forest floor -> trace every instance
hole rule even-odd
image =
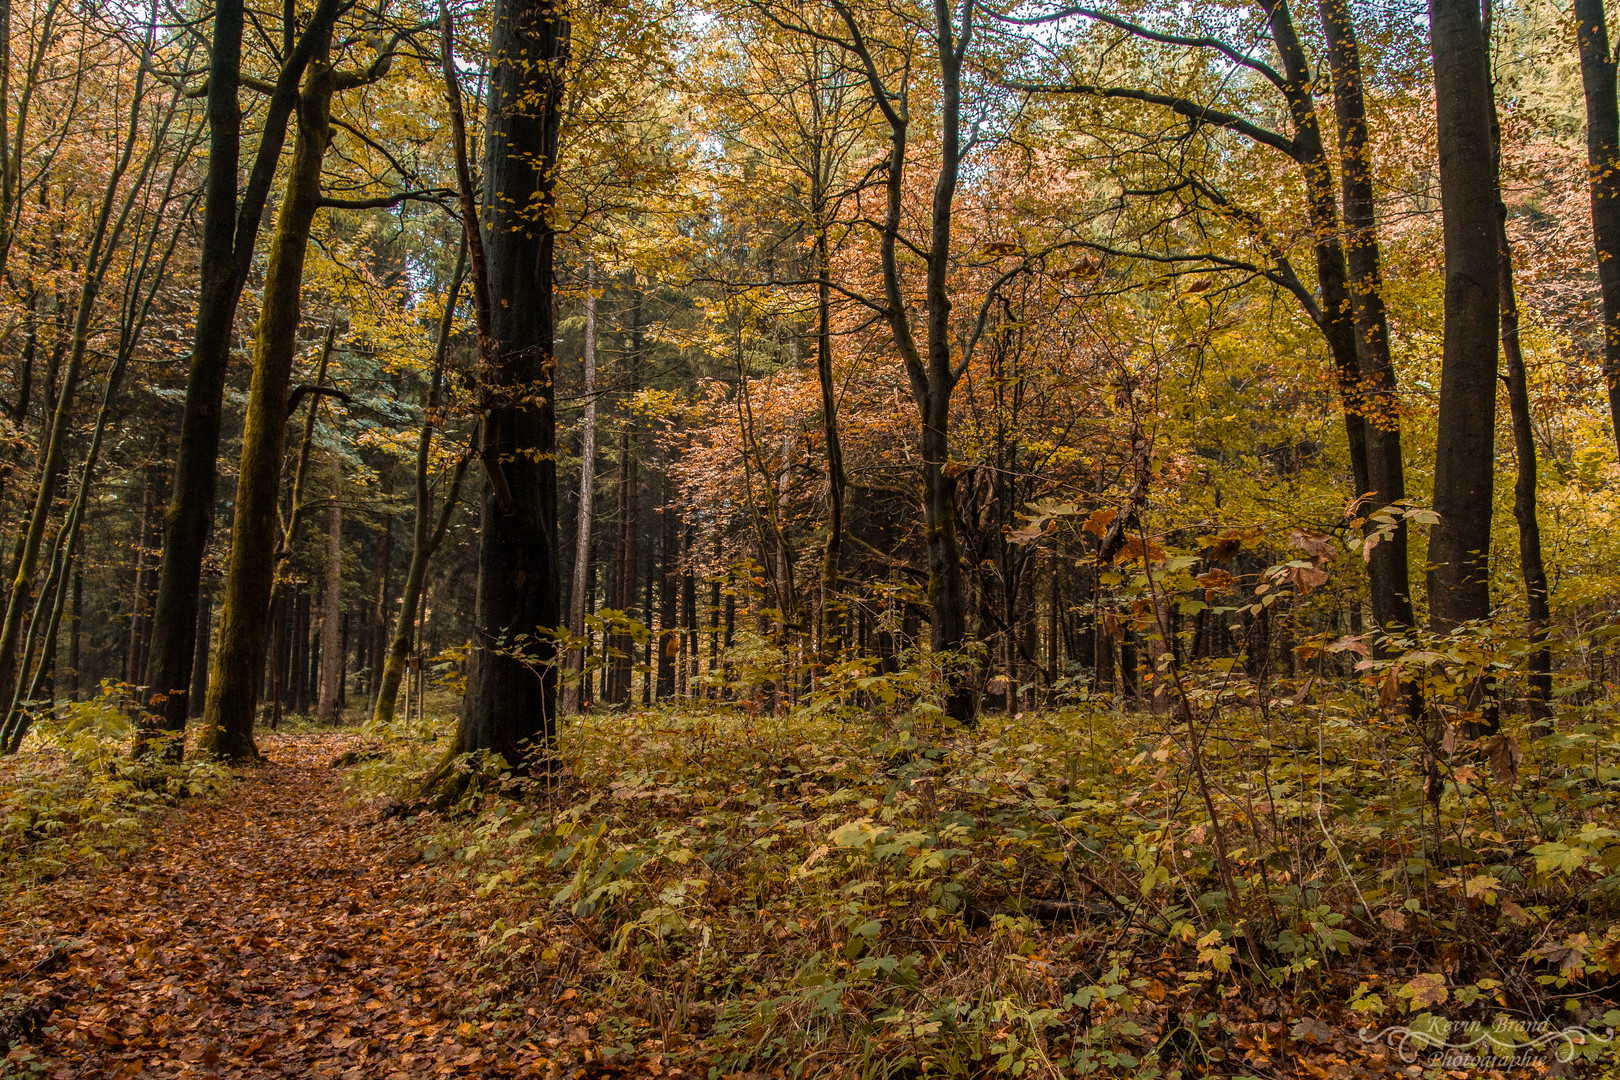
[[[421,863],[422,819],[382,818],[374,807],[359,806],[331,762],[359,741],[353,733],[260,737],[267,760],[217,796],[193,798],[154,818],[143,843],[101,865],[73,861],[57,876],[7,901],[0,924],[0,989],[10,1010],[0,1012],[0,1040],[25,1039],[0,1066],[0,1075],[64,1077],[377,1077],[547,1075],[537,1049],[509,1046],[529,1034],[518,1021],[472,1023],[459,1020],[476,988],[458,978],[472,966],[468,935],[459,928],[479,918],[477,898],[448,894],[436,869]]]
[[[1216,819],[1190,792],[1196,770],[1159,718],[1099,706],[988,718],[972,733],[810,711],[775,717],[693,704],[565,719],[555,769],[543,782],[505,778],[442,813],[402,803],[447,746],[449,695],[429,717],[381,731],[302,729],[260,735],[265,763],[233,773],[203,761],[151,775],[129,765],[118,709],[85,702],[0,771],[0,1078],[172,1078],[703,1077],[707,1080],[1031,1076],[1340,1078],[1620,1076],[1620,885],[1618,742],[1573,733],[1539,739],[1505,777],[1460,757],[1436,825],[1404,747],[1376,725],[1343,726],[1328,749],[1308,714],[1270,713],[1267,738],[1233,739],[1209,768],[1221,791]],[[1222,873],[1236,877],[1249,930],[1228,919]]]

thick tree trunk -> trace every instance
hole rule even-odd
[[[244,8],[242,0],[216,0],[214,34],[208,81],[209,165],[207,173],[197,315],[171,498],[167,513],[153,620],[153,642],[149,668],[149,706],[156,715],[143,726],[142,746],[149,742],[153,727],[167,733],[165,756],[178,756],[180,745],[174,738],[187,721],[201,575],[213,519],[224,391],[237,305],[251,266],[258,233],[305,68],[317,51],[323,53],[342,0],[320,0],[280,71],[264,120],[253,167],[238,204],[241,113],[238,100]],[[252,744],[233,736],[233,754]]]
[[[1603,340],[1602,362],[1615,440],[1620,444],[1620,107],[1617,103],[1616,61],[1609,47],[1604,0],[1574,0],[1573,9],[1577,24],[1577,38],[1586,108],[1590,199],[1601,300]]]
[[[487,225],[487,277],[490,349],[483,374],[484,389],[493,399],[482,417],[482,458],[490,480],[483,500],[472,665],[455,747],[456,754],[489,751],[519,769],[547,756],[555,731],[557,677],[555,647],[547,632],[560,624],[552,345],[554,237],[547,218],[553,201],[561,95],[569,38],[569,20],[554,0],[497,0],[493,13],[482,204]]]
[[[339,460],[333,457],[328,510],[326,564],[322,613],[321,674],[317,716],[323,724],[337,723],[343,664],[343,649],[341,638],[342,537],[341,532],[342,517],[339,496]]]
[[[575,551],[570,593],[569,631],[577,639],[585,636],[585,618],[593,523],[596,443],[596,402],[597,298],[595,290],[596,276],[594,264],[587,258],[582,397],[583,401],[581,460]],[[569,653],[570,676],[563,691],[563,712],[570,714],[578,713],[580,707],[586,650],[583,645]]]
[[[1429,602],[1433,627],[1441,632],[1490,615],[1489,564],[1493,485],[1499,291],[1497,192],[1491,134],[1492,95],[1488,79],[1488,56],[1478,0],[1429,0],[1430,30],[1434,59],[1446,279],[1442,368],[1437,427],[1434,502],[1439,521],[1432,527],[1429,548]]]
[[[268,616],[277,562],[275,548],[276,514],[285,437],[290,378],[301,314],[300,291],[311,226],[318,207],[322,161],[330,134],[330,104],[335,82],[327,60],[329,32],[310,68],[300,100],[298,136],[270,255],[255,345],[219,639],[213,661],[199,749],[227,761],[258,757],[253,737],[254,713],[268,645]]]

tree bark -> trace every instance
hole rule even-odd
[[[952,307],[949,286],[954,201],[963,151],[961,136],[961,72],[966,46],[973,36],[973,0],[964,0],[960,27],[955,26],[950,0],[934,0],[933,27],[939,67],[940,147],[931,205],[925,285],[926,345],[920,348],[903,290],[897,255],[906,190],[904,181],[910,121],[908,100],[887,89],[851,10],[839,0],[832,1],[852,40],[841,43],[860,62],[875,104],[890,128],[890,145],[886,183],[886,209],[880,244],[886,319],[907,372],[920,423],[923,510],[928,571],[927,586],[934,654],[947,665],[946,715],[959,723],[970,724],[975,720],[974,691],[958,669],[956,654],[966,635],[966,600],[963,570],[955,523],[955,472],[948,467],[951,396],[960,374],[952,347]]]
[[[224,760],[244,760],[259,756],[253,738],[254,712],[268,644],[267,625],[276,567],[275,526],[286,425],[289,384],[301,314],[300,291],[310,231],[318,207],[322,161],[330,135],[330,102],[336,85],[327,58],[330,36],[329,28],[309,69],[299,101],[298,135],[267,268],[261,312],[256,337],[218,647],[214,655],[199,749]],[[186,614],[194,620],[194,606]]]
[[[594,263],[587,258],[586,273],[585,325],[583,357],[581,464],[575,550],[570,598],[569,631],[577,639],[585,636],[586,595],[590,560],[594,502],[596,442],[596,382],[597,316],[596,273]],[[571,715],[580,711],[586,648],[582,645],[570,651],[569,662],[570,676],[563,691],[563,711]]]
[[[1614,436],[1620,446],[1620,106],[1617,102],[1616,62],[1608,40],[1604,0],[1574,0],[1573,9],[1577,25],[1577,38],[1587,119],[1587,140],[1591,212],[1601,300],[1603,341],[1602,362]]]
[[[821,198],[816,198],[818,227],[816,236],[817,288],[817,367],[828,474],[826,537],[823,548],[820,581],[820,639],[818,643],[819,661],[823,665],[835,659],[845,635],[843,606],[837,598],[844,528],[843,513],[847,483],[843,460],[838,421],[837,396],[832,363],[830,315],[831,276],[828,230],[820,215],[825,213]]]
[[[487,750],[517,769],[546,760],[554,736],[557,680],[555,644],[545,633],[560,624],[555,456],[553,329],[554,235],[549,219],[553,202],[563,79],[569,44],[569,20],[555,0],[496,0],[492,24],[482,195],[490,330],[481,388],[488,402],[482,416],[481,456],[489,479],[481,513],[478,586],[471,671],[454,750],[457,755]],[[481,222],[469,218],[464,227],[476,233]]]
[[[680,649],[680,639],[677,627],[677,613],[679,588],[677,515],[670,503],[670,486],[667,476],[664,481],[664,504],[660,510],[660,567],[661,571],[656,696],[659,701],[675,697],[677,683],[676,662]]]
[[[1493,485],[1499,285],[1497,191],[1491,133],[1492,95],[1488,79],[1488,55],[1478,0],[1429,0],[1431,42],[1434,59],[1446,282],[1441,384],[1438,408],[1434,503],[1439,519],[1430,533],[1428,589],[1432,625],[1439,633],[1490,615],[1489,564]]]
[[[342,550],[339,458],[333,455],[328,512],[326,561],[322,618],[320,691],[317,715],[322,723],[331,725],[338,721],[338,714],[343,653],[340,633],[341,627]]]
[[[202,715],[208,683],[208,665],[211,631],[211,583],[206,574],[199,582],[201,589],[198,602],[198,618],[188,700],[188,719],[198,719]]]
[[[157,715],[142,727],[165,731],[166,755],[178,755],[177,733],[183,732],[187,718],[201,576],[213,519],[224,391],[237,305],[251,267],[258,233],[306,66],[318,50],[322,54],[343,0],[320,0],[278,73],[248,182],[237,202],[241,127],[239,94],[244,6],[241,0],[215,0],[215,21],[208,82],[209,164],[207,172],[197,316],[170,502],[167,513],[154,612],[148,707]],[[235,738],[233,752],[251,744]]]
[[[634,579],[637,514],[637,476],[634,439],[637,425],[628,413],[621,421],[618,450],[617,505],[614,521],[615,528],[610,606],[624,618],[630,617],[634,606]],[[610,705],[626,705],[630,700],[634,638],[622,625],[609,635],[607,646],[607,672],[604,702]]]
[[[367,655],[367,676],[372,706],[374,711],[382,683],[385,662],[388,654],[388,623],[393,524],[392,500],[395,487],[394,460],[390,456],[382,460],[379,470],[380,495],[384,508],[380,518],[375,596],[371,611],[369,643]]]
[[[402,680],[430,560],[442,543],[457,505],[469,458],[460,458],[453,471],[436,525],[432,524],[433,498],[430,483],[431,449],[440,403],[454,314],[464,276],[467,252],[464,245],[448,290],[438,329],[433,370],[416,454],[414,475],[415,497],[412,555],[408,568],[397,623],[382,670],[373,710],[373,723],[381,727],[393,721]]]
[[[1507,208],[1501,197],[1501,127],[1493,96],[1492,121],[1493,154],[1498,175],[1497,234],[1499,269],[1500,337],[1516,462],[1513,511],[1517,523],[1520,570],[1526,593],[1526,628],[1529,641],[1527,711],[1532,725],[1539,728],[1551,719],[1552,657],[1548,636],[1550,617],[1547,576],[1543,557],[1537,509],[1538,463],[1528,391],[1527,374],[1522,353],[1512,254],[1507,229]]]
[[[1364,511],[1377,510],[1406,498],[1401,420],[1384,303],[1369,140],[1359,48],[1349,0],[1323,0],[1320,13],[1328,50],[1338,132],[1348,285],[1362,385],[1360,399],[1365,415],[1364,434],[1368,472],[1366,493],[1371,499]],[[1381,635],[1397,634],[1415,623],[1409,576],[1408,529],[1402,518],[1385,540],[1375,546],[1368,561],[1371,607]]]

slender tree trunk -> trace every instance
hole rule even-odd
[[[134,193],[126,196],[123,214],[114,215],[120,183],[131,161],[139,127],[148,56],[144,50],[132,97],[129,131],[100,200],[84,262],[60,389],[55,395],[54,409],[44,430],[35,500],[26,526],[20,533],[14,575],[0,631],[0,702],[11,702],[18,684],[17,655],[25,612],[34,586],[34,577],[57,482],[65,463],[73,403],[92,328],[92,319],[112,250],[116,249]],[[15,725],[8,717],[8,729]]]
[[[1338,132],[1349,295],[1360,365],[1368,478],[1369,512],[1406,498],[1400,413],[1384,303],[1369,140],[1358,42],[1349,0],[1323,0],[1320,13],[1328,48]],[[1382,635],[1396,634],[1415,624],[1409,576],[1408,531],[1403,518],[1387,539],[1375,546],[1368,561],[1371,607]]]
[[[334,454],[328,511],[325,591],[322,615],[321,670],[318,717],[323,724],[337,724],[343,664],[343,645],[341,639],[342,548],[339,461]]]
[[[1617,103],[1616,61],[1608,40],[1604,0],[1574,0],[1573,9],[1577,25],[1577,38],[1586,108],[1590,199],[1601,301],[1603,338],[1602,363],[1615,438],[1620,445],[1620,107]]]
[[[330,134],[330,105],[335,83],[327,59],[329,31],[310,70],[300,99],[298,136],[270,255],[255,346],[218,647],[215,651],[199,749],[216,757],[236,761],[259,756],[253,737],[254,712],[268,644],[267,625],[275,574],[275,525],[286,425],[289,384],[301,314],[300,296],[305,256],[319,198],[322,161]]]
[[[337,686],[337,708],[340,712],[347,708],[347,682],[350,633],[350,617],[348,611],[343,611],[340,620],[338,673]]]
[[[145,664],[142,648],[145,642],[145,625],[148,615],[146,603],[148,591],[147,583],[153,512],[157,485],[154,465],[148,464],[143,471],[141,511],[137,524],[134,548],[135,570],[131,592],[131,603],[124,680],[132,689],[140,685]]]
[[[1507,208],[1501,198],[1501,128],[1493,97],[1492,122],[1493,147],[1498,177],[1497,236],[1499,271],[1500,336],[1517,470],[1513,510],[1517,525],[1521,575],[1526,593],[1526,628],[1530,644],[1527,711],[1533,727],[1541,727],[1550,719],[1552,657],[1548,637],[1550,618],[1547,576],[1543,558],[1537,509],[1538,465],[1528,391],[1528,381],[1521,346],[1511,243],[1507,231]]]
[[[71,613],[68,662],[70,677],[69,693],[72,699],[76,701],[83,700],[82,688],[81,631],[83,591],[83,568],[75,568],[72,589]]]
[[[687,696],[697,698],[697,630],[695,584],[695,576],[692,569],[694,539],[696,530],[694,525],[685,523],[682,534],[681,611],[684,632],[682,650],[684,680]]]
[[[367,658],[367,674],[372,706],[375,711],[378,693],[383,683],[384,666],[388,652],[388,623],[393,523],[392,500],[395,488],[394,461],[390,456],[382,461],[379,471],[380,494],[384,507],[379,526],[376,590],[371,612],[369,643]]]
[[[827,227],[820,223],[816,234],[817,285],[817,370],[820,387],[823,434],[826,446],[828,478],[826,536],[822,554],[820,589],[820,614],[821,638],[818,644],[819,660],[824,664],[835,658],[844,635],[843,608],[837,597],[844,527],[843,514],[847,481],[844,468],[838,421],[836,386],[832,364],[830,313],[831,274]]]
[[[301,586],[295,594],[295,608],[291,682],[291,694],[287,707],[296,715],[308,714],[310,697],[309,677],[310,671],[312,614],[309,594]]]
[[[570,599],[569,632],[577,638],[583,638],[585,632],[586,586],[589,576],[595,483],[596,413],[597,298],[595,289],[596,275],[594,264],[587,258],[582,397],[583,401],[581,460],[575,551]],[[582,646],[569,653],[570,677],[563,691],[563,711],[571,715],[579,711],[583,680],[586,649]]]
[[[614,539],[611,607],[628,618],[634,606],[634,578],[637,513],[637,483],[634,442],[635,424],[628,415],[621,423]],[[622,628],[610,635],[607,647],[608,667],[604,702],[611,705],[626,705],[630,700],[634,641],[632,635]]]
[[[650,631],[654,624],[654,590],[656,574],[656,550],[650,541],[646,544],[641,563],[641,588],[642,602],[641,619],[643,626],[649,631],[646,641],[642,644],[641,683],[641,703],[644,707],[651,704],[652,684],[652,655],[654,646]]]
[[[1272,39],[1282,61],[1285,82],[1282,88],[1293,122],[1295,153],[1305,179],[1308,218],[1316,238],[1314,249],[1320,298],[1318,323],[1333,358],[1357,497],[1373,490],[1368,460],[1366,405],[1344,252],[1340,241],[1332,171],[1327,157],[1312,89],[1312,74],[1286,0],[1259,0],[1267,13]]]
[[[709,682],[705,696],[711,699],[717,698],[721,675],[719,662],[722,589],[718,568],[722,562],[723,552],[721,538],[717,530],[715,537],[714,552],[716,572],[710,582],[708,629],[709,642],[707,671]]]
[[[431,447],[440,402],[454,314],[465,270],[466,249],[465,244],[447,294],[438,329],[433,370],[416,454],[414,474],[415,496],[412,555],[408,568],[397,623],[383,667],[374,706],[373,722],[380,727],[392,722],[406,664],[430,560],[443,541],[460,498],[460,493],[469,459],[464,457],[454,466],[436,526],[432,523],[433,499],[430,484]]]
[[[679,654],[680,640],[677,628],[677,612],[679,581],[677,552],[678,544],[677,519],[673,507],[669,505],[670,486],[666,476],[664,483],[664,505],[660,510],[660,549],[661,575],[656,696],[660,701],[672,698],[676,692],[676,660]]]
[[[555,0],[497,0],[492,17],[483,193],[489,337],[483,383],[493,400],[482,416],[481,455],[490,480],[482,509],[472,667],[454,750],[458,754],[489,750],[517,769],[546,758],[555,733],[557,675],[553,640],[542,632],[561,623],[559,605],[553,342],[554,235],[547,222],[554,191],[563,80],[569,45],[569,20]]]
[[[211,579],[205,574],[199,583],[202,589],[198,602],[198,617],[188,701],[188,719],[196,719],[201,717],[206,698],[211,630]]]

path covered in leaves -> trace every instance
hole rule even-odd
[[[419,863],[416,840],[423,826],[353,805],[332,759],[355,744],[353,735],[301,735],[263,740],[269,764],[249,771],[225,798],[185,804],[154,823],[152,833],[125,863],[74,870],[27,901],[0,906],[0,986],[13,1010],[2,1021],[28,1035],[28,1043],[10,1056],[16,1074],[60,1077],[379,1077],[546,1075],[549,1071],[522,1023],[465,1022],[462,1011],[476,995],[460,974],[471,966],[476,914],[442,888],[443,869]]]

